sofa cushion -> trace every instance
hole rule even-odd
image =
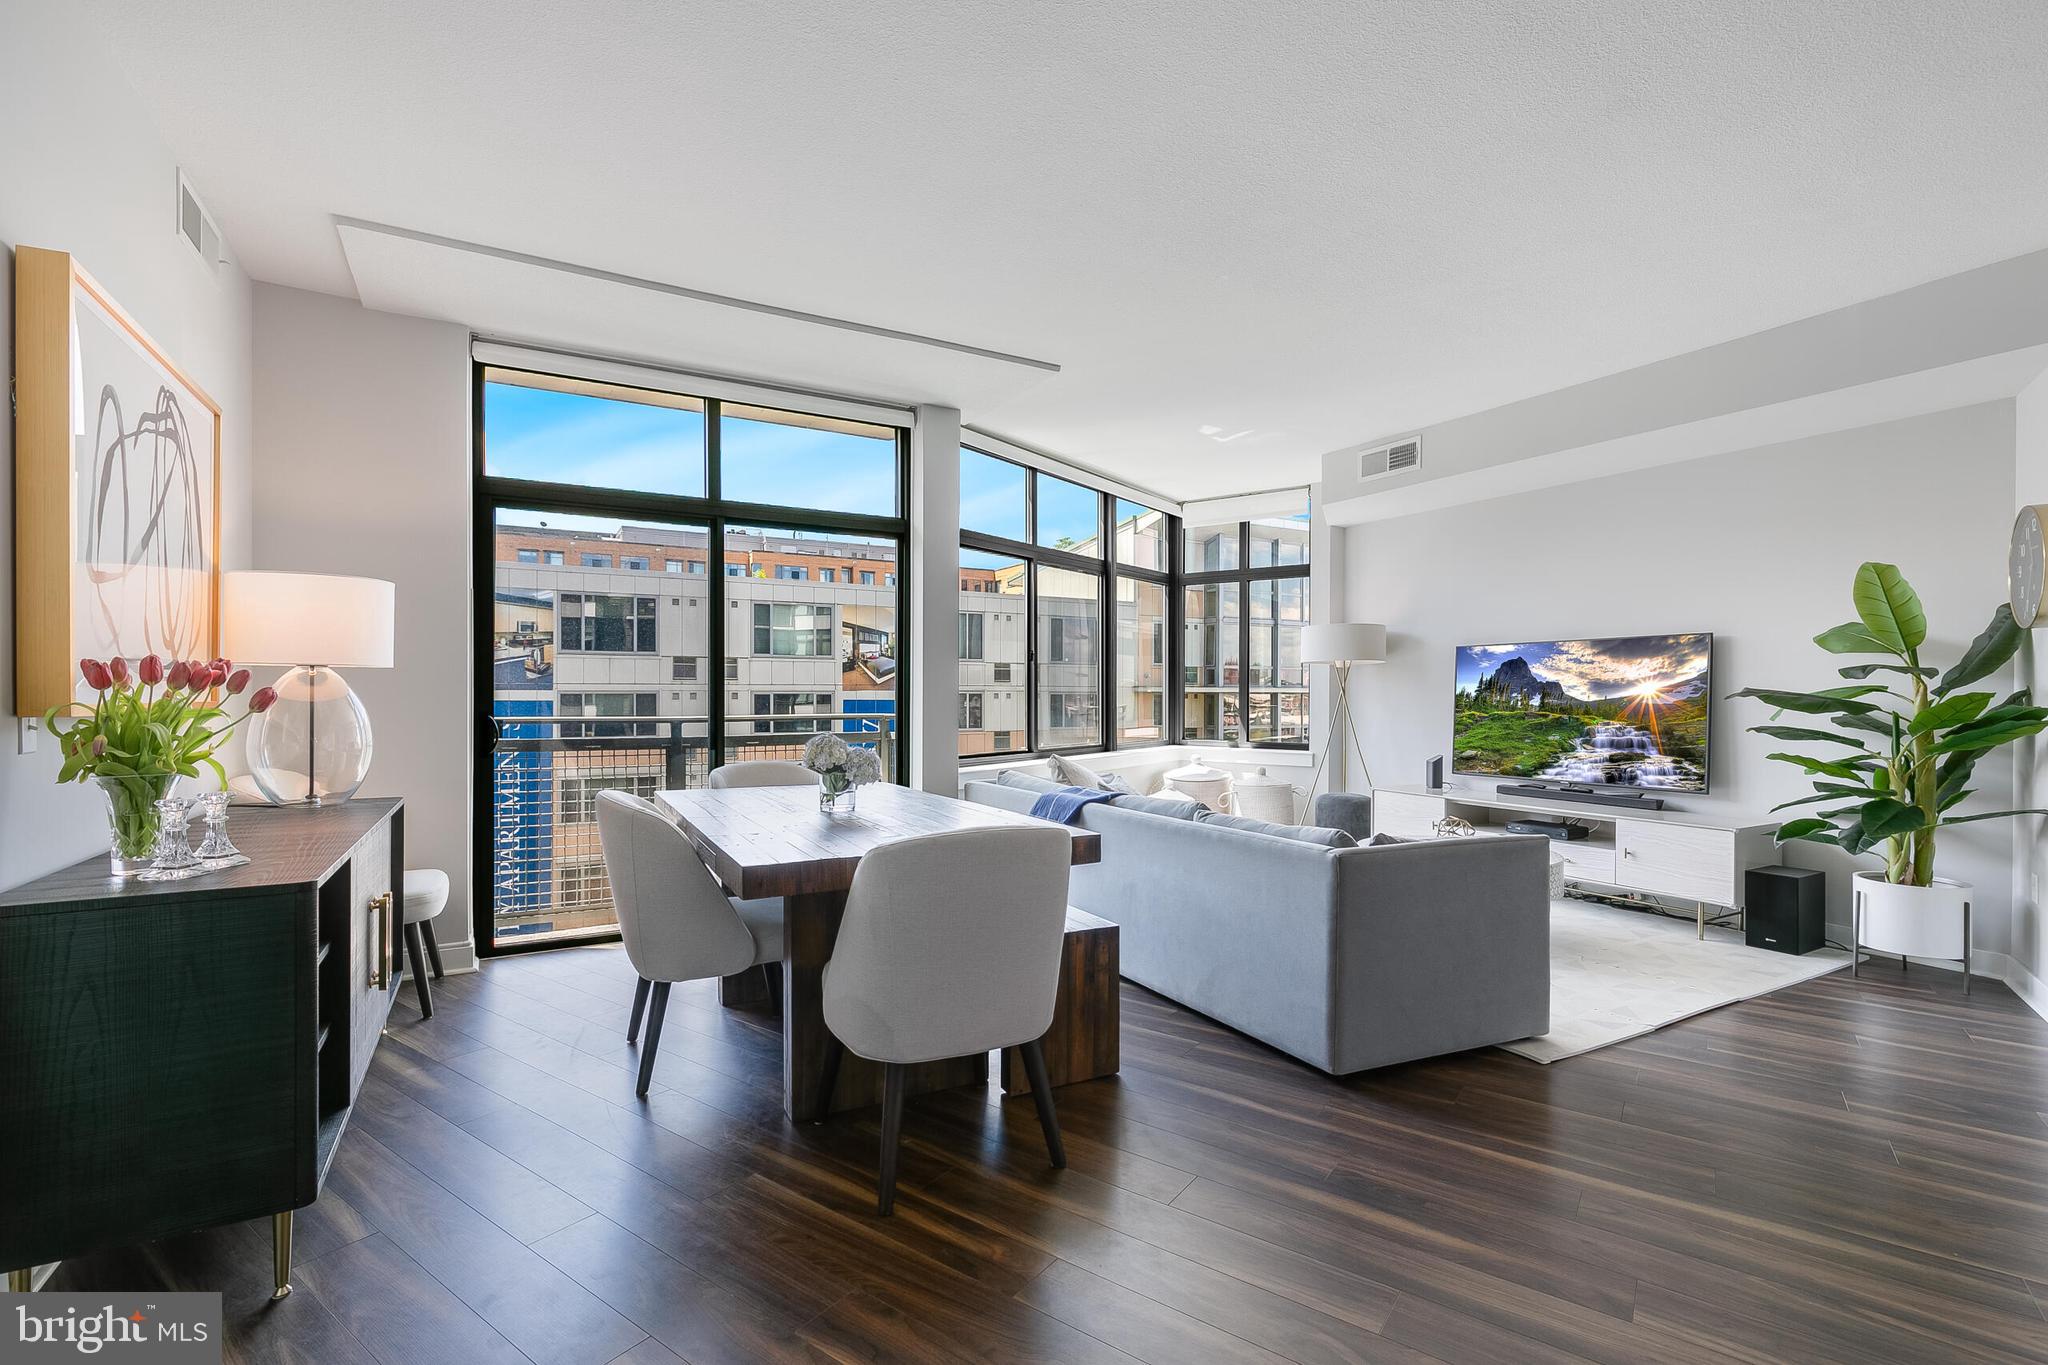
[[[1363,845],[1369,847],[1376,847],[1412,843],[1425,841],[1418,839],[1393,835],[1383,832],[1373,834]]]
[[[1303,826],[1282,825],[1245,817],[1222,814],[1205,809],[1196,817],[1203,823],[1336,849],[1357,847],[1357,841],[1345,831]]]
[[[1112,799],[1111,804],[1118,809],[1189,821],[1197,819],[1207,808],[1186,798],[1157,796],[1119,795]]]
[[[994,778],[995,784],[1038,793],[1062,790],[1066,784],[1052,781],[1015,770],[1005,770]]]
[[[1096,790],[1112,791],[1121,794],[1135,794],[1130,782],[1118,775],[1102,773],[1065,757],[1052,754],[1047,761],[1052,777],[1062,784]]]

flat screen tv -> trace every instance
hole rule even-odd
[[[1701,633],[1460,646],[1456,654],[1452,771],[1462,775],[1521,779],[1566,785],[1700,792],[1708,790],[1712,635]]]

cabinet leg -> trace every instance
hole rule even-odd
[[[1697,931],[1697,938],[1703,941],[1706,919],[1706,909],[1704,901],[1698,901],[1696,905]]]
[[[287,1210],[273,1215],[273,1256],[275,1289],[271,1297],[273,1302],[282,1299],[291,1293],[290,1277],[292,1256],[293,1211]]]
[[[24,1268],[8,1271],[8,1292],[21,1293],[30,1292],[32,1288],[33,1268]]]

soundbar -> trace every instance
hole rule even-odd
[[[1505,783],[1497,786],[1496,791],[1500,795],[1631,808],[1641,810],[1662,810],[1663,799],[1638,793],[1613,791],[1573,786],[1554,786],[1537,783]]]

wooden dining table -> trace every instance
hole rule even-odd
[[[901,839],[950,831],[1044,825],[1032,817],[894,785],[877,783],[860,788],[854,815],[828,815],[821,812],[815,786],[755,787],[662,791],[658,796],[729,893],[745,899],[783,897],[785,904],[783,1018],[784,1105],[791,1119],[808,1120],[881,1102],[883,1067],[846,1053],[832,1095],[819,1094],[830,1036],[823,1017],[822,983],[857,866],[869,850]],[[909,1069],[906,1080],[909,1095],[987,1081],[987,1054],[922,1063]],[[1071,834],[1075,865],[1100,861],[1100,836],[1080,828],[1056,826]],[[736,977],[721,988],[728,1004],[743,998],[744,982]]]

